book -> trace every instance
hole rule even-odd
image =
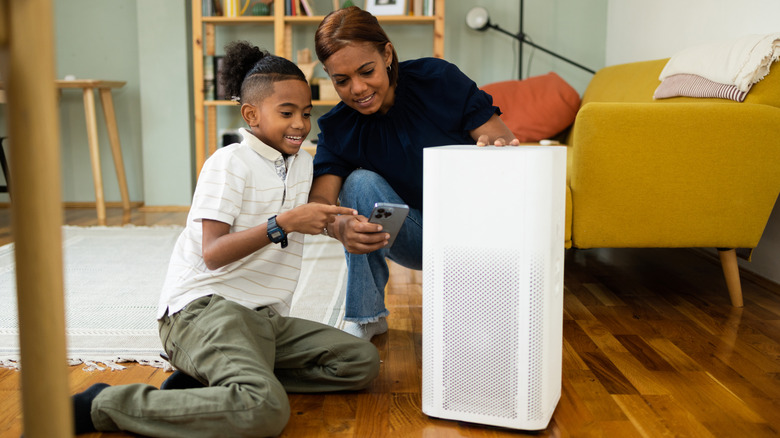
[[[308,0],[301,0],[301,4],[304,11],[307,16],[311,16],[315,15],[313,10]]]
[[[230,100],[232,96],[226,96],[226,92],[224,87],[220,80],[220,75],[222,68],[224,64],[224,56],[213,56],[213,69],[214,91],[214,95],[213,99],[218,100]]]

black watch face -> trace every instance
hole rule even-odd
[[[278,229],[274,229],[270,231],[270,238],[275,242],[277,242],[283,238],[283,233]]]

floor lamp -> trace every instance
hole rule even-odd
[[[520,0],[520,29],[518,33],[514,34],[490,22],[488,10],[483,7],[474,7],[466,14],[466,22],[469,27],[475,30],[484,31],[490,28],[498,31],[514,38],[520,41],[519,54],[519,75],[522,79],[522,45],[526,44],[588,72],[595,75],[595,71],[567,58],[562,56],[536,44],[528,40],[523,30],[523,17],[524,1]]]

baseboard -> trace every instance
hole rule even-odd
[[[168,206],[143,206],[137,209],[141,212],[187,212],[191,209],[189,205],[185,206],[170,205]]]
[[[63,204],[64,208],[77,209],[96,209],[97,207],[95,202],[64,202]],[[106,208],[123,208],[122,202],[106,202],[105,205]],[[143,207],[144,203],[141,201],[136,201],[134,202],[130,202],[130,208],[138,208]]]

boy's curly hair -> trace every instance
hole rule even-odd
[[[222,68],[218,79],[224,87],[227,95],[240,103],[244,103],[249,100],[262,99],[273,90],[272,86],[274,82],[285,80],[300,80],[306,82],[305,76],[298,66],[285,58],[274,55],[253,45],[246,41],[234,41],[225,46],[225,55]]]

